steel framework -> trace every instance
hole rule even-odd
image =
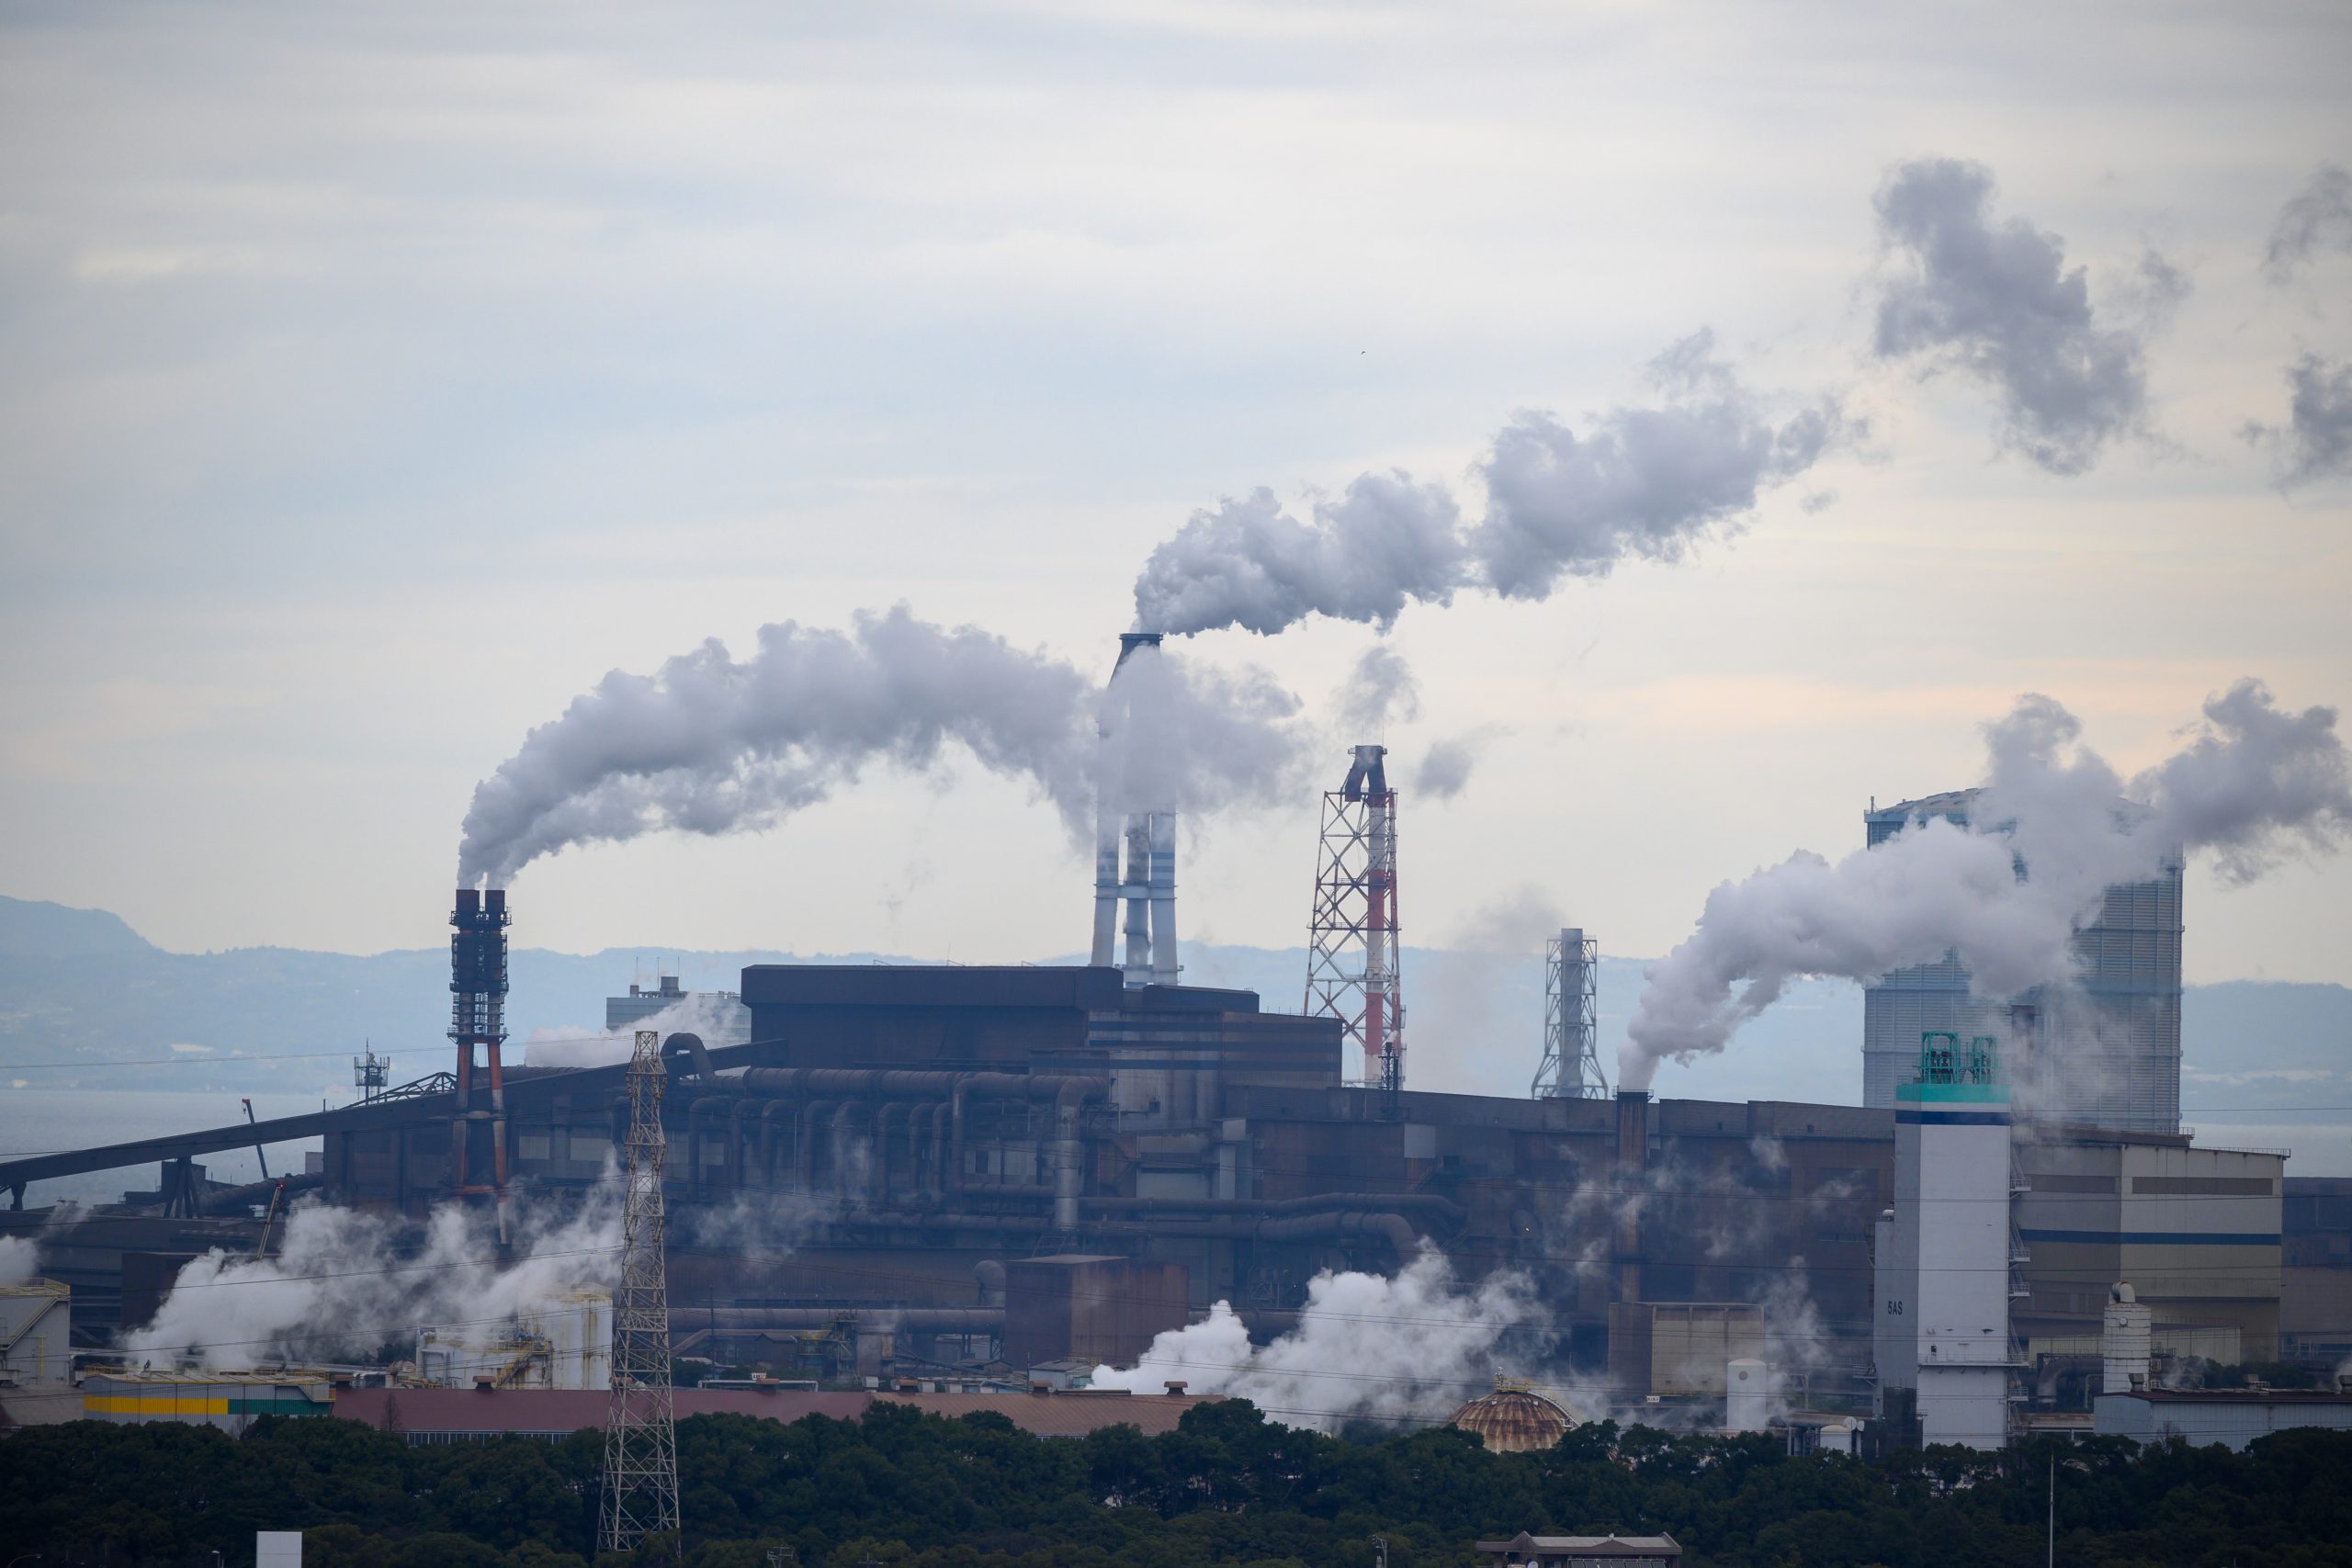
[[[1532,1098],[1607,1099],[1611,1094],[1599,1060],[1597,1045],[1597,942],[1579,929],[1569,927],[1547,943],[1544,1058],[1531,1085]]]
[[[677,1531],[680,1527],[670,1338],[666,1293],[662,1169],[667,1150],[661,1115],[666,1077],[657,1031],[637,1031],[627,1081],[631,1117],[627,1153],[623,1247],[619,1284],[615,1292],[610,1393],[600,1516],[599,1551],[630,1551],[649,1534]]]
[[[1330,1016],[1341,1021],[1344,1036],[1363,1053],[1363,1083],[1395,1096],[1404,1085],[1404,1049],[1396,859],[1396,793],[1386,784],[1382,746],[1358,745],[1342,788],[1325,793],[1310,936],[1304,1010],[1310,1016]]]

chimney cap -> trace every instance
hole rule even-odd
[[[1164,1386],[1167,1395],[1170,1397],[1181,1397],[1184,1395],[1188,1385],[1185,1381],[1172,1380],[1165,1382]]]

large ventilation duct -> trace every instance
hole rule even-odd
[[[1175,920],[1175,818],[1168,810],[1114,811],[1106,802],[1098,810],[1095,901],[1091,962],[1094,966],[1120,966],[1126,986],[1175,985],[1180,972]],[[1132,632],[1122,635],[1120,654],[1112,679],[1138,648],[1159,649],[1162,638],[1159,633]],[[1125,939],[1124,955],[1114,950],[1122,931]]]

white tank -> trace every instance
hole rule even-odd
[[[1770,1400],[1769,1368],[1762,1359],[1752,1358],[1737,1358],[1727,1360],[1725,1379],[1726,1393],[1724,1431],[1731,1434],[1764,1431],[1769,1426]]]
[[[2109,1301],[2102,1315],[2102,1393],[2125,1393],[2131,1390],[2134,1375],[2145,1381],[2150,1373],[2152,1348],[2152,1314],[2150,1307],[2137,1303],[2134,1288],[2126,1281],[2111,1286]]]

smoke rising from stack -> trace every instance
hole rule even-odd
[[[0,1236],[0,1286],[14,1286],[27,1283],[36,1277],[38,1263],[38,1244],[32,1237]]]
[[[1474,589],[1521,599],[1546,599],[1566,577],[1600,578],[1631,558],[1674,561],[1712,532],[1734,532],[1765,490],[1804,473],[1841,434],[1837,404],[1826,400],[1777,424],[1715,353],[1712,333],[1703,330],[1672,346],[1648,367],[1658,400],[1651,405],[1618,405],[1592,417],[1581,437],[1551,412],[1521,412],[1495,437],[1478,470],[1488,499],[1485,517],[1470,525],[1449,491],[1400,471],[1359,476],[1335,499],[1317,499],[1305,520],[1287,512],[1268,489],[1199,512],[1150,555],[1136,583],[1136,625],[1182,636],[1230,626],[1272,636],[1314,615],[1389,627],[1408,603],[1449,604],[1456,592]]]
[[[1442,1422],[1468,1398],[1491,1389],[1497,1347],[1510,1330],[1546,1321],[1526,1276],[1500,1269],[1465,1291],[1442,1253],[1425,1243],[1419,1255],[1392,1279],[1357,1271],[1322,1272],[1312,1280],[1296,1327],[1264,1347],[1255,1347],[1227,1302],[1216,1302],[1205,1321],[1159,1334],[1134,1369],[1096,1368],[1094,1386],[1158,1393],[1168,1381],[1184,1381],[1190,1392],[1249,1398],[1272,1420],[1327,1430],[1357,1417],[1409,1422]]]
[[[739,661],[714,639],[644,675],[615,671],[527,737],[520,750],[477,787],[463,828],[459,883],[503,886],[532,860],[572,845],[628,840],[662,829],[710,835],[768,829],[878,765],[926,773],[960,748],[994,773],[1026,780],[1056,807],[1075,840],[1091,833],[1098,787],[1113,807],[1138,795],[1167,809],[1206,809],[1279,794],[1303,753],[1293,699],[1261,673],[1220,674],[1159,653],[1130,660],[1107,694],[1077,666],[969,626],[942,627],[899,608],[857,615],[847,633],[778,622],[759,629],[756,652]]]
[[[153,1367],[169,1368],[186,1359],[214,1368],[245,1368],[281,1362],[363,1358],[431,1323],[490,1325],[582,1285],[611,1285],[617,1275],[620,1244],[619,1173],[610,1160],[583,1209],[566,1216],[521,1214],[514,1256],[502,1266],[495,1233],[480,1213],[454,1204],[435,1209],[419,1247],[404,1246],[393,1224],[379,1215],[314,1201],[298,1202],[287,1219],[282,1248],[268,1258],[232,1257],[217,1247],[183,1267],[151,1325],[123,1337],[123,1348]]]
[[[1625,1088],[1647,1088],[1660,1061],[1721,1052],[1738,1026],[1773,1002],[1791,980],[1808,976],[1842,976],[1868,985],[1895,969],[1956,955],[1983,999],[2003,999],[2041,986],[2064,991],[2075,976],[2074,931],[2096,914],[2106,886],[2152,879],[2174,856],[2210,852],[2224,877],[2245,882],[2289,855],[2332,852],[2352,830],[2352,774],[2332,707],[2281,711],[2260,682],[2247,679],[2207,701],[2194,738],[2170,758],[2127,782],[2080,742],[2080,722],[2051,698],[2030,694],[1986,729],[1990,773],[1965,829],[1939,819],[1920,822],[1835,864],[1808,852],[1713,890],[1692,934],[1650,971],[1619,1062]]]

